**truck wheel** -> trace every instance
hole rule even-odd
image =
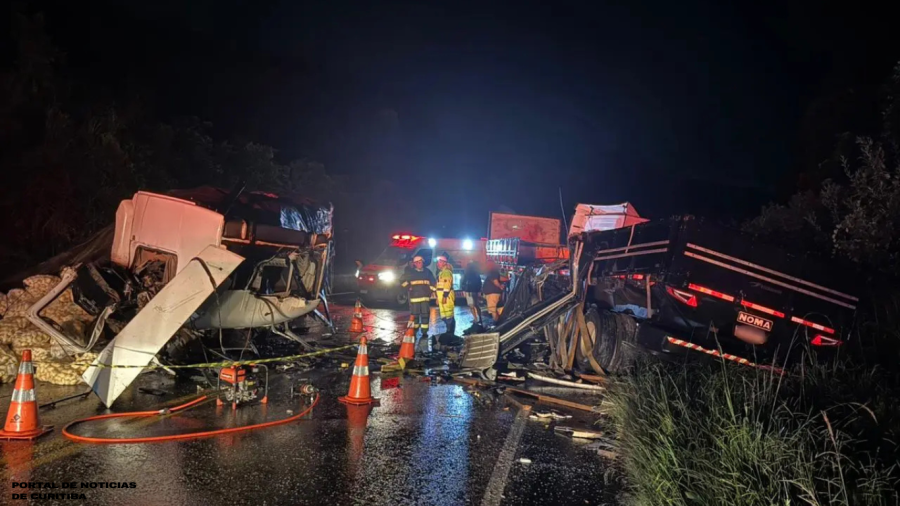
[[[408,305],[409,299],[408,295],[408,291],[402,290],[395,295],[394,300],[395,305],[399,307],[405,307]]]
[[[593,338],[594,346],[592,352],[593,357],[607,373],[618,374],[626,372],[634,362],[634,349],[637,327],[636,322],[630,316],[605,311],[601,313],[593,305],[585,314],[585,321],[589,335]]]

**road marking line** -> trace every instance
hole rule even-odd
[[[482,506],[497,506],[501,503],[502,495],[507,483],[509,473],[511,469],[517,448],[521,439],[531,410],[531,406],[524,406],[517,414],[512,427],[504,443],[482,501]]]

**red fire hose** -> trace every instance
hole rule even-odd
[[[170,414],[186,409],[206,400],[208,396],[204,395],[187,403],[168,409],[148,411],[142,411],[101,415],[76,420],[66,425],[62,431],[63,435],[69,439],[80,443],[99,444],[120,444],[164,442],[202,438],[247,431],[270,427],[289,423],[297,420],[308,414],[319,401],[319,394],[316,394],[312,404],[300,413],[284,419],[245,426],[214,430],[162,436],[134,438],[104,438],[81,436],[69,432],[70,428],[76,425],[98,420],[115,418],[136,417],[146,417]]]

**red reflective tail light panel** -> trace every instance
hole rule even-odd
[[[779,311],[763,306],[745,300],[741,300],[741,305],[750,309],[752,309],[775,316],[782,318],[784,318],[785,314]]]
[[[833,334],[835,333],[834,329],[809,321],[796,317],[792,317],[791,320],[792,322],[800,324],[805,325],[814,329],[825,332],[829,334]]]
[[[844,343],[840,340],[836,339],[826,336],[822,335],[817,335],[811,340],[811,344],[815,346],[839,346]]]
[[[733,296],[716,291],[709,288],[698,285],[692,283],[687,287],[690,289],[728,301],[732,303],[735,299]]]
[[[698,307],[698,302],[696,296],[688,292],[683,292],[667,286],[666,289],[667,293],[677,300],[689,306],[694,308]]]

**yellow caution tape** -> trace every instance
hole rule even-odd
[[[299,359],[323,355],[356,347],[357,345],[353,344],[339,347],[326,349],[308,353],[281,357],[238,361],[226,361],[210,363],[204,363],[185,365],[128,365],[76,363],[69,364],[73,366],[80,366],[106,368],[130,368],[153,369],[160,369],[164,368],[171,369],[202,368],[213,368],[230,367],[242,365],[251,365],[280,362],[289,362]]]

